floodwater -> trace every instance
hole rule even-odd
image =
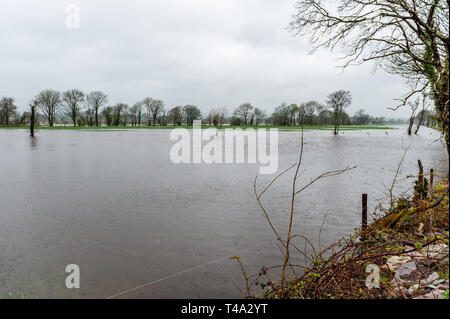
[[[269,267],[281,264],[281,254],[267,223],[257,205],[253,191],[253,181],[258,172],[259,164],[173,164],[169,158],[170,147],[169,130],[92,131],[39,130],[35,139],[31,139],[24,130],[0,130],[0,297],[53,298],[104,298],[113,296],[120,298],[215,298],[240,297],[243,282],[239,266],[230,256],[239,255],[249,274],[256,272],[263,266]],[[394,130],[347,131],[335,138],[329,131],[306,131],[303,162],[298,183],[303,184],[323,172],[354,165],[358,167],[341,175],[320,180],[297,198],[295,213],[295,232],[307,236],[315,245],[319,245],[318,234],[325,219],[320,241],[321,247],[349,234],[361,223],[361,193],[368,193],[370,212],[385,195],[403,153],[402,147],[409,146],[396,189],[397,193],[410,189],[414,181],[406,176],[417,172],[417,159],[421,159],[425,167],[445,172],[448,168],[446,152],[435,131],[424,127],[418,136],[405,136],[405,127]],[[281,178],[263,197],[263,201],[275,225],[283,233],[287,226],[293,170]],[[279,171],[297,160],[299,148],[299,132],[279,132]],[[80,268],[80,289],[67,289],[65,285],[67,264],[77,264]],[[274,175],[258,177],[258,188],[262,188]],[[277,278],[276,272],[270,276]]]

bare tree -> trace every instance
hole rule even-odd
[[[130,109],[130,114],[132,118],[132,125],[136,126],[140,126],[142,113],[143,106],[141,102],[136,102]]]
[[[109,106],[104,108],[103,107],[102,114],[105,119],[106,123],[107,126],[111,126],[113,123],[113,119],[114,109],[112,106]]]
[[[37,95],[36,98],[39,107],[42,112],[47,119],[49,126],[53,127],[55,120],[56,114],[61,104],[61,97],[60,92],[53,90],[44,90]]]
[[[159,113],[158,118],[157,116],[157,121],[160,126],[166,126],[167,124],[167,113],[165,109],[163,108]]]
[[[241,104],[233,113],[234,116],[239,118],[243,120],[244,124],[245,125],[249,124],[248,123],[249,116],[254,107],[249,103],[243,103],[245,104]]]
[[[152,125],[151,118],[153,118],[153,126],[157,125],[156,124],[156,120],[159,114],[163,111],[164,107],[164,102],[160,100],[152,99],[154,98],[146,97],[142,102],[145,107],[146,107],[148,116],[148,126]]]
[[[112,118],[112,122],[114,126],[118,126],[122,124],[123,126],[123,121],[126,109],[128,108],[128,105],[123,103],[117,103],[113,108]],[[126,124],[126,118],[125,120],[125,126]]]
[[[129,113],[131,120],[131,125],[133,126],[137,126],[137,121],[138,123],[137,116],[138,118],[137,114],[138,110],[137,109],[137,105],[135,104],[129,109]]]
[[[183,114],[185,118],[186,125],[191,126],[193,125],[193,121],[199,119],[201,119],[201,112],[199,108],[197,106],[193,105],[185,105],[183,108]]]
[[[93,107],[89,104],[86,104],[87,108],[82,112],[80,114],[79,126],[94,126],[95,124],[95,112]],[[84,124],[80,124],[81,121]]]
[[[182,125],[182,116],[183,110],[182,106],[176,106],[169,110],[168,114],[168,118],[173,124],[174,125]]]
[[[248,116],[249,117],[248,124],[251,126],[253,126],[255,116],[254,112],[254,108],[250,110]]]
[[[288,124],[296,126],[295,125],[296,123],[296,117],[295,119],[297,112],[298,114],[299,108],[297,105],[298,104],[290,104],[288,108],[289,115],[290,119],[289,118],[290,123]]]
[[[35,136],[35,131],[36,113],[36,108],[38,104],[38,100],[34,99],[29,103],[30,111],[30,136],[33,137]]]
[[[259,126],[261,122],[266,118],[266,112],[257,107],[254,108],[255,121],[255,125]]]
[[[409,102],[409,103],[411,110],[411,115],[409,121],[408,129],[407,131],[408,135],[411,135],[412,133],[412,129],[415,119],[415,114],[418,108],[419,104],[419,99],[416,99],[413,103]]]
[[[108,102],[108,98],[107,95],[100,91],[96,91],[89,93],[86,97],[89,106],[92,107],[95,113],[95,124],[98,128],[99,123],[98,112],[100,107]]]
[[[317,119],[318,121],[318,125],[323,125],[326,120],[326,116],[328,109],[327,111],[327,106],[325,106],[321,104],[320,103],[317,107],[317,111],[318,115]]]
[[[227,110],[225,107],[221,107],[219,108],[218,108],[211,110],[209,115],[213,125],[219,129],[221,129],[224,123],[225,123],[226,113],[227,115]]]
[[[152,110],[151,106],[153,102],[154,99],[149,97],[143,99],[142,103],[146,109],[147,110],[147,114],[148,126],[150,126],[152,125],[151,118]]]
[[[84,101],[85,97],[83,92],[77,89],[74,89],[63,92],[62,96],[62,100],[65,105],[65,112],[72,120],[74,126],[76,126],[76,121],[81,109],[82,104]]]
[[[136,107],[137,115],[137,125],[140,126],[141,126],[141,122],[142,116],[143,106],[141,102],[138,102],[134,104],[135,109]]]
[[[121,115],[119,117],[119,123],[123,126],[125,127],[127,125],[129,113],[128,107],[129,108],[128,104],[122,103],[120,103],[115,106],[121,111]]]
[[[308,124],[313,125],[314,125],[314,115],[317,109],[318,109],[319,103],[315,101],[309,101],[304,104],[304,108],[306,119]]]
[[[352,119],[353,124],[360,125],[365,125],[369,124],[370,118],[371,117],[367,114],[365,112],[363,109],[361,109],[356,112]]]
[[[341,117],[344,109],[350,105],[352,99],[350,91],[340,90],[328,95],[327,100],[327,105],[331,108],[333,112],[334,122],[334,135],[337,135],[339,131],[339,127],[341,122]]]
[[[376,67],[380,67],[389,73],[398,74],[406,78],[412,86],[411,91],[402,99],[402,103],[395,108],[406,105],[409,99],[417,93],[429,91],[435,105],[446,142],[447,149],[450,155],[449,137],[449,1],[439,0],[360,0],[356,1],[346,0],[338,0],[337,6],[333,3],[317,0],[299,0],[297,4],[295,14],[290,25],[290,30],[296,34],[308,36],[315,49],[319,47],[328,47],[332,49],[341,44],[344,51],[343,66],[356,65],[369,61],[374,61]]]
[[[416,118],[417,123],[416,124],[416,128],[414,133],[417,135],[421,125],[423,124],[425,116],[427,112],[426,97],[426,95],[423,95],[422,98],[422,110],[421,110]]]
[[[7,97],[3,97],[0,101],[0,124],[9,125],[10,118],[16,113],[16,109],[17,109],[16,105],[14,103],[14,98]]]
[[[297,118],[298,116],[298,122],[299,124],[302,123],[302,122],[304,118],[306,113],[305,108],[305,103],[302,103],[298,108],[298,113]]]
[[[122,103],[117,103],[115,107],[116,110],[115,115],[116,113],[116,117],[114,121],[116,123],[113,125],[120,125],[125,126],[127,125],[128,113],[128,104]]]
[[[283,103],[275,108],[273,112],[271,117],[271,121],[273,125],[281,125],[285,126],[290,124],[290,117],[289,106],[287,106],[287,104],[283,102]]]

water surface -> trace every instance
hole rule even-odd
[[[243,284],[239,265],[228,257],[237,253],[250,272],[280,263],[280,252],[254,197],[253,181],[258,172],[258,165],[252,164],[172,164],[169,158],[170,147],[169,130],[92,131],[41,130],[33,140],[22,130],[0,130],[0,298],[9,295],[33,298],[105,298],[141,285],[147,285],[118,297],[123,298],[139,297],[214,298],[239,297]],[[410,145],[399,179],[397,192],[408,190],[414,181],[405,177],[417,171],[417,159],[421,159],[426,168],[447,169],[446,153],[435,131],[423,127],[419,136],[406,136],[404,127],[386,132],[378,130],[344,132],[337,138],[328,131],[305,131],[305,153],[299,183],[304,183],[325,171],[356,165],[354,170],[320,181],[298,198],[295,219],[295,231],[309,237],[318,246],[318,234],[326,214],[326,221],[321,237],[322,246],[350,233],[360,225],[360,194],[368,192],[370,210],[384,197],[403,152],[402,147]],[[286,229],[292,173],[280,179],[265,196],[264,203],[278,228]],[[280,171],[298,159],[299,132],[280,132],[279,141]],[[74,263],[81,268],[81,289],[71,291],[65,287],[65,266]],[[260,188],[274,176],[261,176],[259,182]]]

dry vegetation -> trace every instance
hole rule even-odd
[[[255,196],[280,246],[283,256],[283,264],[267,268],[263,267],[257,275],[247,275],[239,256],[234,257],[239,263],[245,279],[245,295],[249,298],[297,298],[302,299],[333,298],[413,298],[429,292],[429,283],[412,287],[398,281],[390,257],[397,256],[416,263],[417,269],[415,273],[416,278],[409,278],[411,282],[424,282],[432,273],[439,274],[440,282],[448,280],[449,266],[448,249],[449,227],[449,185],[447,177],[436,182],[437,177],[424,175],[422,166],[419,160],[419,172],[415,185],[413,194],[390,200],[390,209],[385,209],[379,217],[366,227],[322,250],[314,246],[309,239],[292,231],[295,198],[300,192],[314,183],[317,179],[342,173],[352,168],[325,173],[300,188],[296,186],[298,175],[294,175],[289,225],[285,237],[275,227],[261,201],[261,197],[279,177],[294,167],[300,168],[302,153],[299,162],[281,173],[261,192],[257,192],[255,178]],[[379,272],[379,288],[367,288],[366,284],[368,265],[377,265]],[[290,256],[293,252],[303,255],[306,265],[292,264]],[[294,239],[304,240],[304,248],[293,244]],[[273,272],[282,271],[275,281]]]

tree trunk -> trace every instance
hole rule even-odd
[[[419,121],[418,123],[414,134],[417,135],[420,127],[423,121],[424,114],[424,110],[422,110],[420,116]]]
[[[428,182],[423,173],[423,166],[420,160],[418,160],[419,172],[417,181],[415,182],[416,186],[414,188],[415,192],[414,196],[414,200],[422,200],[427,198],[428,196]]]
[[[34,137],[34,133],[35,119],[35,106],[33,106],[35,105],[31,106],[31,110],[30,123],[30,136],[33,137]]]
[[[338,117],[336,112],[335,111],[334,118],[334,135],[337,135],[337,131]]]
[[[339,129],[340,116],[340,112],[336,112],[335,117],[335,122],[334,135],[338,135]]]
[[[449,73],[448,69],[449,65],[448,55],[447,55],[444,68],[444,72],[439,83],[439,89],[437,93],[437,99],[435,99],[435,103],[439,116],[447,149],[448,155],[450,158],[449,135]],[[442,71],[438,69],[439,73]]]
[[[414,116],[413,116],[411,117],[410,117],[408,129],[407,133],[409,134],[407,135],[411,135],[412,133],[412,127],[414,123]]]
[[[443,132],[442,132],[444,136],[446,146],[449,157],[450,157],[449,136],[449,117],[448,94],[445,93],[439,96],[438,105],[439,115]]]

